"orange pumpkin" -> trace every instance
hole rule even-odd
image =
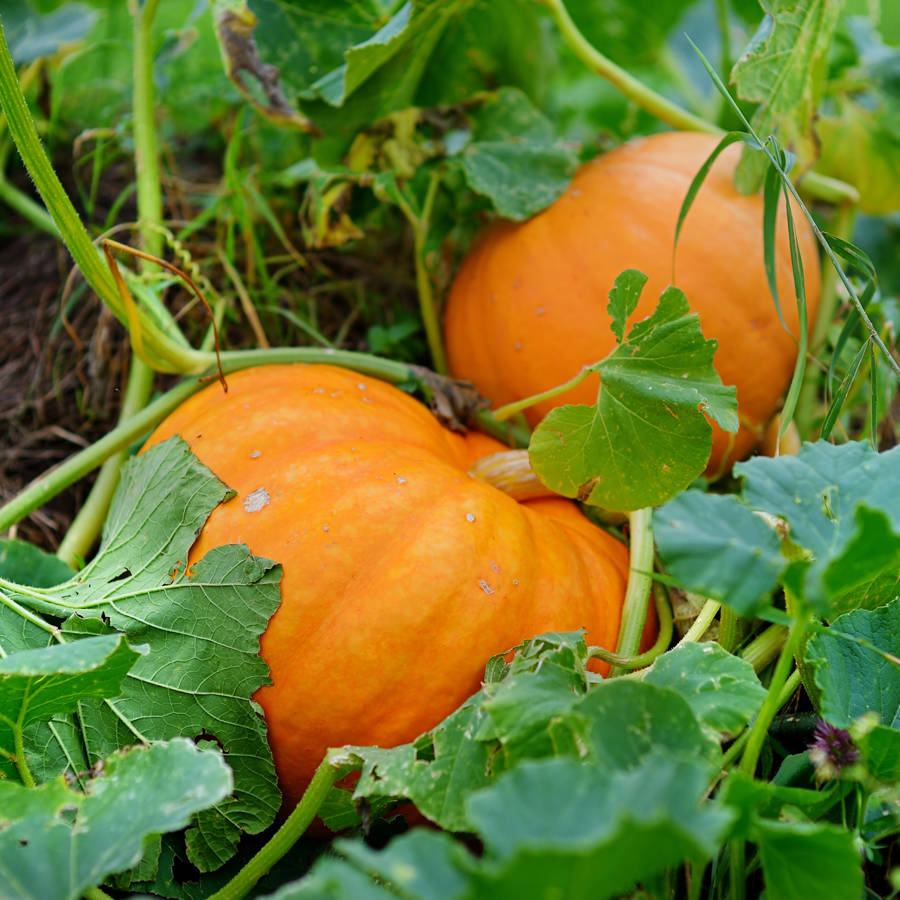
[[[282,602],[262,638],[261,651],[271,670],[272,683],[254,694],[265,713],[277,771],[288,803],[296,803],[328,746],[353,744],[390,746],[405,742],[437,724],[478,688],[487,658],[543,631],[586,628],[590,643],[615,648],[629,560],[624,545],[588,521],[574,504],[556,497],[520,503],[466,471],[476,458],[504,447],[484,434],[461,436],[444,429],[424,406],[387,383],[334,367],[295,365],[252,368],[230,376],[227,395],[215,384],[189,399],[155,430],[149,445],[180,434],[204,463],[238,494],[214,510],[191,553],[189,565],[216,545],[240,542],[283,565]]]
[[[500,221],[487,228],[463,262],[452,286],[445,313],[445,339],[452,374],[471,380],[496,406],[528,397],[570,380],[584,366],[602,359],[616,347],[606,306],[616,275],[633,267],[650,276],[631,322],[652,314],[661,293],[671,283],[682,289],[700,321],[704,335],[719,342],[714,364],[725,384],[736,385],[741,429],[735,436],[715,428],[708,472],[717,474],[748,453],[761,437],[790,380],[796,357],[798,325],[786,224],[780,220],[776,248],[777,281],[783,313],[792,333],[784,331],[769,291],[763,264],[762,195],[740,196],[731,183],[739,147],[729,147],[713,166],[687,217],[679,239],[673,279],[672,252],[677,216],[691,181],[718,141],[709,135],[672,132],[635,140],[582,166],[568,189],[555,203],[523,224]],[[819,294],[819,264],[813,234],[794,209],[805,272],[809,319],[813,322]],[[594,376],[567,393],[531,408],[526,414],[533,426],[557,404],[595,402],[599,383]]]

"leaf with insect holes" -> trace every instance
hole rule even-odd
[[[67,583],[53,588],[17,593],[13,584],[4,588],[20,604],[65,620],[61,627],[66,639],[73,642],[108,634],[123,634],[133,643],[150,647],[124,678],[121,695],[113,699],[81,701],[77,719],[59,720],[31,736],[28,754],[44,761],[35,767],[36,778],[46,780],[65,768],[82,768],[82,753],[87,766],[138,740],[167,740],[181,736],[216,742],[227,755],[234,774],[235,794],[198,818],[187,837],[190,860],[202,870],[214,869],[232,855],[242,832],[256,833],[271,824],[281,802],[262,715],[250,697],[267,679],[268,669],[259,655],[259,639],[279,601],[280,569],[272,562],[252,556],[245,545],[214,548],[185,573],[188,552],[213,507],[233,493],[193,456],[185,442],[174,437],[131,460],[125,467],[105,525],[102,544],[96,558]]]
[[[551,758],[524,762],[469,798],[466,812],[483,849],[475,856],[446,834],[417,829],[392,841],[384,850],[376,851],[359,842],[336,841],[334,856],[320,858],[306,880],[285,886],[269,900],[289,900],[294,897],[370,898],[374,900],[401,895],[412,900],[457,900],[474,897],[514,900],[524,897],[564,897],[573,900],[601,900],[624,895],[637,881],[646,882],[668,867],[713,857],[735,817],[721,802],[704,798],[710,779],[705,765],[691,759],[672,759],[660,752],[640,761],[630,770],[603,771],[581,759]]]
[[[723,385],[712,364],[717,342],[703,338],[697,314],[691,314],[684,293],[671,287],[664,291],[653,315],[635,324],[613,353],[589,369],[601,375],[598,400],[595,406],[565,406],[552,410],[534,431],[529,449],[532,466],[543,482],[558,493],[613,510],[633,510],[662,503],[683,489],[702,472],[710,455],[712,431],[707,416],[728,432],[738,430],[736,388]],[[611,296],[615,319],[622,319],[633,291],[632,275]]]
[[[767,694],[750,664],[728,652],[714,641],[679,646],[657,658],[643,678],[646,683],[673,690],[684,698],[703,727],[714,734],[736,734],[758,711]]]
[[[733,69],[732,78],[741,99],[759,104],[752,121],[754,129],[761,139],[777,132],[780,142],[796,155],[803,170],[813,163],[816,155],[816,142],[813,132],[813,119],[819,105],[826,73],[827,54],[841,13],[841,4],[818,0],[761,0],[766,17]],[[746,147],[736,174],[736,183],[743,194],[759,190],[767,163],[765,156]]]
[[[345,749],[360,762],[362,770],[353,798],[378,805],[393,800],[411,800],[426,817],[449,831],[471,831],[473,824],[466,814],[467,799],[493,782],[502,772],[515,769],[525,760],[568,756],[601,771],[632,770],[653,754],[664,753],[670,760],[689,760],[711,775],[722,758],[717,739],[703,730],[686,698],[668,688],[620,679],[604,682],[588,692],[587,647],[581,634],[545,634],[523,645],[499,681],[490,682],[442,723],[413,742],[396,748],[350,747]],[[335,803],[336,819],[344,814]]]
[[[790,575],[796,589],[820,616],[833,617],[859,604],[874,606],[896,595],[896,574],[900,567],[900,447],[878,455],[867,443],[852,442],[838,446],[823,441],[804,444],[798,454],[771,459],[760,457],[735,465],[734,473],[744,479],[741,497],[688,492],[672,500],[654,514],[654,529],[661,558],[680,586],[720,600],[744,616],[754,616],[770,605],[772,591]],[[774,528],[754,510],[780,521],[799,557],[789,566]]]
[[[185,828],[192,814],[219,801],[231,791],[231,772],[218,751],[200,750],[189,740],[178,739],[148,747],[138,747],[109,757],[83,792],[70,789],[61,777],[32,788],[0,780],[0,895],[18,900],[76,900],[109,876],[140,861],[147,836]]]
[[[844,596],[851,592],[856,593],[884,574],[900,569],[900,447],[879,454],[866,442],[851,442],[837,446],[821,442],[804,444],[797,455],[769,459],[760,457],[735,465],[735,473],[744,479],[743,500],[750,508],[762,510],[787,520],[791,541],[811,552],[812,560],[805,577],[804,591],[808,601],[823,615],[845,611]]]
[[[0,660],[0,750],[13,751],[13,729],[25,729],[37,722],[46,722],[54,716],[75,710],[79,702],[92,698],[106,698],[120,695],[123,678],[145,650],[129,646],[122,635],[107,635],[39,649],[22,650]]]

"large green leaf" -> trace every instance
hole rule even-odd
[[[763,821],[755,827],[754,837],[758,846],[768,896],[782,900],[808,900],[811,896],[824,897],[858,898],[862,895],[863,883],[862,858],[849,831],[830,825],[816,823]]]
[[[218,752],[198,750],[189,740],[177,739],[170,743],[137,748],[109,757],[83,793],[68,788],[62,776],[32,789],[0,780],[0,894],[18,900],[75,900],[113,873],[126,869],[141,860],[145,837],[186,827],[191,815],[228,795],[232,783],[229,769]]]
[[[681,586],[721,600],[746,617],[755,615],[769,605],[768,595],[791,573],[792,585],[821,616],[835,616],[853,604],[875,605],[895,595],[900,551],[900,447],[879,455],[868,444],[853,442],[838,446],[820,442],[804,445],[796,456],[758,457],[736,465],[734,471],[744,479],[741,498],[687,492],[669,503],[655,515],[655,530],[661,556]],[[789,535],[790,549],[783,548],[774,527]],[[766,514],[768,521],[761,520],[754,512]]]
[[[701,475],[710,454],[712,434],[707,415],[728,431],[738,429],[735,388],[723,386],[712,364],[716,343],[703,337],[697,315],[689,313],[688,303],[680,289],[667,288],[652,316],[637,323],[614,351],[589,369],[601,376],[596,406],[564,406],[553,409],[534,431],[529,449],[532,465],[542,480],[555,492],[612,510],[632,510],[665,502]],[[621,321],[628,313],[617,308],[633,293],[622,289],[625,284],[644,277],[631,269],[618,277],[609,305],[615,321]]]
[[[718,495],[687,491],[674,498],[654,513],[653,528],[659,550],[668,570],[681,587],[719,600],[746,617],[752,617],[771,604],[771,596],[786,565],[780,549],[781,543],[773,528],[733,495]]]
[[[731,654],[715,642],[684,644],[660,656],[644,676],[645,683],[669,689],[681,695],[686,701],[703,727],[716,735],[737,733],[758,711],[767,694],[750,664]]]
[[[89,31],[97,16],[97,12],[80,3],[68,3],[60,8],[41,14],[29,0],[4,0],[2,11],[2,23],[13,60],[17,65],[25,65],[41,58],[53,56],[63,46],[81,40]]]
[[[59,617],[67,616],[62,633],[70,640],[111,632],[126,635],[132,644],[146,644],[150,650],[126,675],[121,696],[111,700],[82,702],[75,724],[57,723],[30,736],[29,756],[41,756],[46,762],[34,772],[39,779],[49,778],[62,768],[81,767],[81,753],[87,751],[87,766],[138,740],[166,740],[178,736],[215,740],[227,755],[235,776],[235,794],[212,812],[204,813],[187,837],[192,861],[203,869],[215,868],[231,855],[242,831],[257,832],[270,825],[281,803],[262,716],[250,696],[267,680],[267,668],[259,655],[259,638],[278,603],[279,570],[272,562],[253,557],[245,546],[217,547],[185,573],[188,551],[213,507],[231,492],[192,455],[184,442],[174,438],[135,458],[126,466],[105,526],[102,545],[95,559],[69,582],[55,588],[16,593],[14,584],[5,588],[22,604]]]
[[[70,579],[74,573],[71,567],[57,557],[43,551],[33,545],[21,540],[0,540],[0,578],[21,584],[38,587],[49,587]]]
[[[838,446],[819,442],[803,445],[798,455],[771,459],[759,457],[736,465],[735,472],[744,479],[743,500],[751,508],[768,512],[788,521],[791,542],[811,552],[812,560],[804,582],[807,598],[821,613],[840,608],[841,596],[851,590],[858,590],[886,572],[897,572],[900,556],[900,448],[879,454],[866,442],[852,442]],[[856,513],[861,506],[880,514]]]
[[[758,31],[733,69],[732,78],[741,99],[760,104],[752,121],[755,130],[763,139],[777,132],[780,142],[795,153],[804,167],[813,163],[817,152],[812,126],[824,85],[828,50],[839,18],[842,3],[835,0],[760,0],[766,15]],[[738,186],[746,194],[760,188],[767,161],[762,154],[745,149],[736,176]]]
[[[416,831],[397,839],[380,853],[350,841],[338,841],[334,849],[347,860],[322,859],[305,880],[286,887],[270,898],[380,898],[399,895],[412,900],[473,900],[484,897],[513,900],[524,897],[559,897],[596,900],[620,896],[638,881],[645,882],[671,865],[709,859],[717,850],[735,815],[716,801],[704,801],[709,772],[702,763],[655,754],[643,760],[629,771],[606,771],[573,759],[554,758],[525,762],[500,777],[495,784],[470,796],[467,815],[485,849],[476,859],[446,834]],[[377,878],[378,888],[363,877],[363,873]]]
[[[815,668],[815,679],[822,692],[821,714],[832,725],[845,728],[864,713],[875,712],[882,724],[900,730],[900,597],[888,605],[872,610],[857,610],[838,617],[830,630],[816,635],[807,643],[806,658]],[[843,639],[839,634],[848,635],[852,640]],[[855,643],[852,639],[863,640],[865,644]]]
[[[141,654],[127,645],[122,635],[107,635],[39,649],[22,650],[0,660],[0,748],[11,754],[14,747],[14,730],[24,729],[36,722],[44,722],[59,714],[73,711],[79,702],[87,699],[114,697],[121,693],[123,679]]]
[[[486,846],[485,858],[473,872],[474,896],[512,899],[527,896],[554,896],[597,900],[621,895],[639,881],[646,881],[667,867],[688,860],[705,860],[715,854],[733,816],[715,803],[700,804],[708,784],[708,772],[702,764],[658,754],[645,759],[631,771],[604,772],[570,759],[550,759],[525,763],[500,778],[495,786],[471,797],[468,812]]]

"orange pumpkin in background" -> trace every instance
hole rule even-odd
[[[713,425],[713,445],[707,473],[720,475],[755,446],[778,407],[796,362],[798,323],[786,223],[780,215],[776,245],[777,282],[782,309],[791,333],[784,331],[768,288],[763,259],[763,198],[739,195],[731,182],[740,151],[734,144],[718,158],[698,194],[681,230],[672,277],[673,242],[678,215],[691,181],[719,140],[704,134],[671,132],[634,140],[582,166],[567,191],[548,208],[522,224],[499,220],[483,232],[461,265],[450,292],[445,313],[445,339],[452,374],[469,379],[496,406],[528,397],[568,381],[584,366],[601,360],[616,347],[606,303],[617,274],[632,267],[650,276],[630,324],[653,313],[661,292],[671,283],[680,288],[699,317],[704,336],[719,341],[714,364],[724,384],[736,385],[741,428],[734,436]],[[818,303],[820,274],[815,239],[804,217],[793,209],[805,274],[809,322],[813,322]],[[533,427],[556,405],[596,402],[598,383],[596,375],[561,396],[531,407],[525,414]]]
[[[521,503],[466,472],[473,460],[505,447],[483,434],[451,434],[415,399],[379,380],[329,366],[294,365],[253,368],[229,376],[227,395],[215,384],[190,398],[154,431],[148,446],[177,434],[238,495],[215,509],[192,550],[189,565],[217,545],[240,542],[283,565],[282,602],[261,639],[261,652],[270,667],[272,682],[253,695],[264,710],[277,771],[287,803],[296,803],[329,746],[403,744],[437,724],[479,688],[487,659],[542,631],[586,629],[589,643],[615,648],[628,570],[627,548],[591,522],[569,500],[546,498]]]

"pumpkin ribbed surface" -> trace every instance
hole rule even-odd
[[[458,436],[443,428],[424,406],[386,383],[331,366],[265,366],[230,375],[227,395],[216,384],[193,396],[154,432],[150,445],[180,433],[200,459],[238,494],[214,510],[191,553],[190,563],[217,545],[239,542],[283,565],[282,602],[262,638],[261,651],[270,668],[273,683],[254,694],[265,713],[277,770],[288,802],[296,802],[328,746],[355,744],[389,746],[408,741],[439,722],[479,687],[487,658],[543,631],[586,628],[590,643],[615,648],[627,575],[627,552],[623,545],[588,521],[571,502],[553,498],[519,503],[465,471],[472,460],[504,447],[483,435]]]
[[[704,335],[719,342],[714,364],[724,383],[737,386],[741,430],[735,437],[715,428],[709,471],[714,474],[748,453],[759,439],[789,383],[796,357],[798,325],[786,225],[779,220],[776,259],[778,294],[791,335],[781,325],[768,288],[763,259],[762,195],[740,196],[731,183],[740,150],[730,146],[714,164],[687,217],[679,239],[673,281],[672,252],[677,216],[691,181],[718,141],[709,135],[671,132],[633,141],[582,166],[568,190],[554,204],[525,223],[497,222],[482,234],[463,263],[450,291],[445,316],[445,338],[452,373],[471,380],[496,406],[528,397],[571,379],[584,366],[602,359],[616,347],[606,306],[616,275],[633,267],[650,276],[631,323],[652,314],[661,293],[671,283],[682,289],[699,318]],[[805,273],[810,323],[814,319],[819,293],[819,264],[811,229],[794,210]],[[595,376],[560,397],[534,406],[525,413],[533,426],[556,404],[596,402],[598,383]]]

